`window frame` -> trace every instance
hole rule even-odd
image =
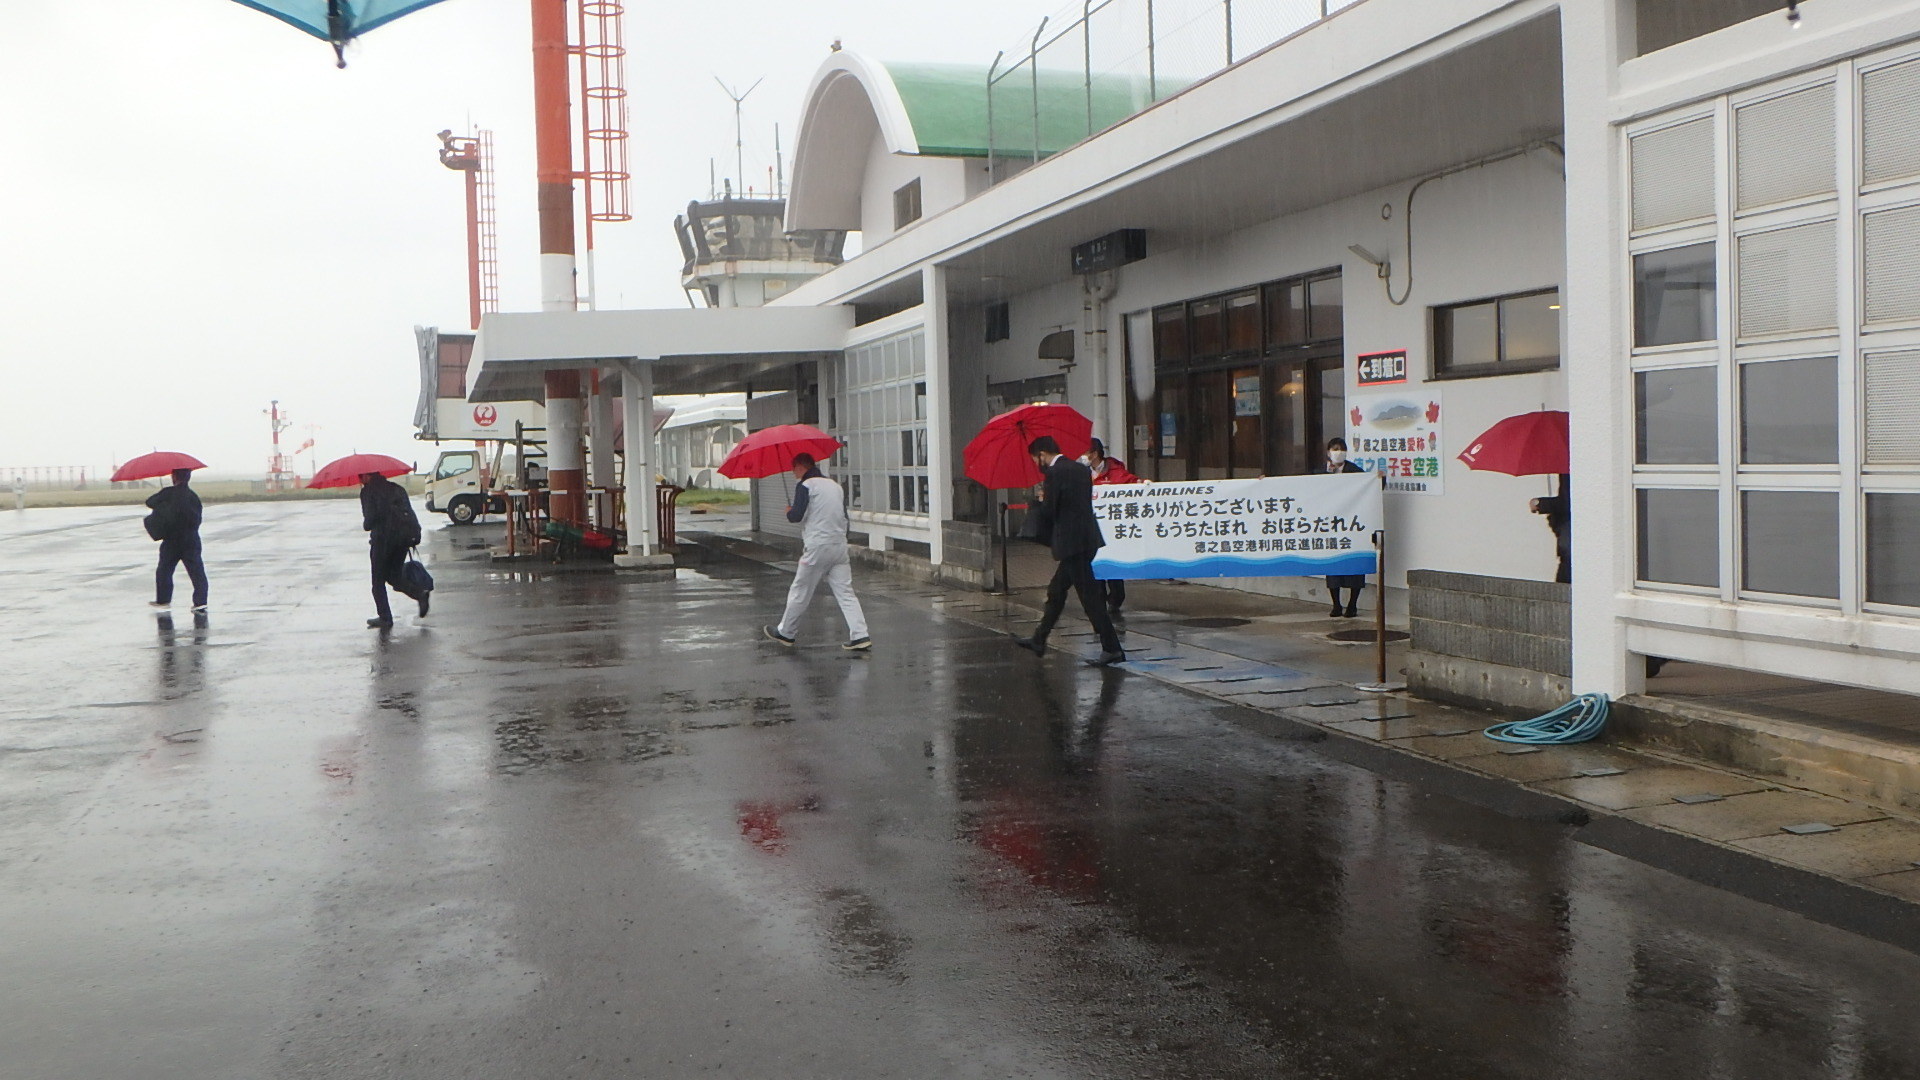
[[[1559,344],[1554,357],[1514,361],[1505,359],[1507,337],[1506,304],[1511,301],[1549,295],[1559,298],[1560,286],[1520,291],[1430,307],[1428,321],[1431,338],[1429,379],[1440,381],[1557,371],[1561,367],[1564,351],[1564,335],[1556,328]],[[1496,357],[1491,363],[1453,364],[1449,355],[1448,335],[1442,333],[1442,320],[1456,310],[1494,305]],[[1559,312],[1562,305],[1557,302],[1551,309]]]
[[[921,178],[915,177],[906,183],[895,189],[893,193],[893,229],[897,232],[922,219],[924,212],[922,197]]]

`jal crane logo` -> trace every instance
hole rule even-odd
[[[478,427],[490,428],[498,421],[498,409],[492,405],[478,405],[473,409],[472,416],[474,422]]]

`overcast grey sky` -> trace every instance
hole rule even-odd
[[[260,474],[269,452],[265,407],[276,397],[294,419],[293,444],[314,433],[322,461],[359,448],[427,461],[433,450],[410,440],[417,380],[411,326],[465,327],[464,213],[460,177],[437,164],[437,130],[489,126],[497,139],[503,310],[537,309],[527,0],[448,0],[375,31],[352,47],[342,72],[324,43],[230,0],[94,0],[9,4],[0,61],[0,468],[80,464],[96,470],[155,447],[195,452],[218,473]],[[631,0],[626,23],[634,157],[633,221],[598,232],[601,307],[683,305],[671,218],[708,188],[708,158],[732,159],[731,106],[713,76],[741,86],[766,78],[747,102],[748,170],[764,178],[776,121],[790,154],[802,91],[834,38],[872,57],[981,63],[1023,39],[1058,0],[972,0],[961,9],[906,0],[673,4]]]

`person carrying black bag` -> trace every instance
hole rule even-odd
[[[202,523],[202,502],[189,485],[192,470],[178,469],[171,472],[172,486],[160,489],[145,502],[152,512],[144,521],[148,534],[160,543],[156,579],[156,598],[149,605],[156,608],[170,608],[175,567],[184,566],[193,585],[192,611],[205,613],[208,603],[208,582],[203,563],[199,530]]]
[[[1032,637],[1013,639],[1016,646],[1044,656],[1048,636],[1064,609],[1067,592],[1077,591],[1083,610],[1100,638],[1103,653],[1091,663],[1103,667],[1123,662],[1126,658],[1105,602],[1104,590],[1094,576],[1092,562],[1104,539],[1092,505],[1092,475],[1086,464],[1064,457],[1053,437],[1040,437],[1028,446],[1044,477],[1041,505],[1033,512],[1023,533],[1049,545],[1057,568],[1049,584],[1042,618]]]
[[[377,616],[367,621],[368,628],[392,628],[393,621],[387,590],[388,586],[417,601],[420,617],[428,616],[431,591],[416,589],[408,582],[406,572],[407,552],[419,543],[422,536],[421,527],[406,490],[377,473],[363,473],[360,498],[363,514],[363,529],[369,533],[372,590]]]

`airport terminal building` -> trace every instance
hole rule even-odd
[[[538,397],[541,370],[567,366],[616,373],[637,417],[654,392],[748,392],[747,425],[816,422],[848,444],[835,463],[866,544],[982,586],[997,582],[998,499],[961,475],[960,448],[990,415],[1026,400],[1063,400],[1093,418],[1096,433],[1143,478],[1177,480],[1320,472],[1329,437],[1387,476],[1389,607],[1410,607],[1425,680],[1442,689],[1507,682],[1544,700],[1571,691],[1636,692],[1652,656],[1912,694],[1919,686],[1920,528],[1920,0],[1810,0],[1795,7],[1766,0],[1281,0],[1173,5],[1106,0],[986,63],[894,64],[846,50],[829,53],[806,95],[785,224],[790,232],[858,233],[858,252],[750,310],[504,314],[485,319],[469,375],[475,401]],[[1555,585],[1554,538],[1528,504],[1558,482],[1469,470],[1455,456],[1498,419],[1543,408],[1571,414],[1572,585]],[[1211,581],[1274,595],[1314,595],[1311,579]]]

